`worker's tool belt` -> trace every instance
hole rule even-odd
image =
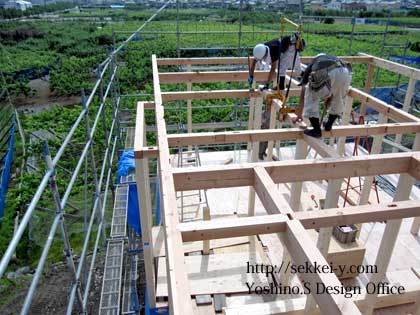
[[[351,68],[350,64],[347,64],[341,61],[342,60],[337,60],[336,62],[325,68],[315,71],[311,72],[310,76],[309,77],[309,88],[312,90],[317,92],[326,86],[329,91],[331,88],[331,81],[329,76],[329,72],[336,68],[345,67],[351,72]]]

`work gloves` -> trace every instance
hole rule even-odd
[[[250,85],[254,84],[253,83],[254,77],[253,76],[249,76],[248,79],[249,86]]]

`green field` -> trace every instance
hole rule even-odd
[[[0,48],[0,68],[7,86],[14,97],[26,96],[28,100],[36,96],[37,91],[31,90],[29,79],[18,75],[30,69],[41,74],[48,66],[50,89],[55,97],[78,97],[82,88],[88,93],[95,80],[94,70],[113,48],[113,31],[134,31],[152,14],[151,10],[138,11],[132,10],[98,10],[90,12],[70,12],[61,14],[61,18],[99,17],[99,20],[86,20],[53,22],[38,20],[27,22],[0,22],[1,35]],[[176,57],[177,43],[177,34],[154,34],[160,31],[177,32],[176,11],[172,9],[164,12],[154,21],[147,25],[141,34],[122,51],[118,58],[121,93],[151,93],[151,53],[160,57]],[[238,47],[238,11],[203,10],[181,10],[179,28],[181,32],[191,32],[180,37],[180,47]],[[302,55],[313,55],[323,52],[338,55],[348,55],[351,25],[334,24],[305,23],[303,35],[307,43],[307,49]],[[11,237],[13,229],[13,219],[16,209],[23,211],[31,199],[43,173],[43,168],[39,173],[14,180],[13,187],[9,190],[7,207],[0,231],[0,256]],[[26,132],[42,129],[51,129],[64,138],[80,111],[80,104],[70,107],[59,107],[34,115],[21,117]],[[246,11],[242,32],[262,31],[263,33],[243,33],[241,39],[241,46],[252,46],[280,35],[264,33],[268,30],[279,31],[281,14],[274,13],[266,15]],[[351,54],[356,56],[358,52],[381,55],[383,34],[354,35]],[[233,121],[232,108],[210,108],[193,112],[193,123],[216,121]],[[406,30],[402,27],[390,26],[387,43],[402,45],[419,41],[418,32]],[[244,82],[232,84],[218,83],[202,85],[194,83],[194,89],[248,88],[248,84]],[[28,253],[24,243],[18,250],[18,256],[32,263],[37,260],[41,248],[35,246]],[[367,69],[366,65],[354,65],[353,86],[363,87]],[[378,78],[378,86],[396,85],[397,76],[382,70]],[[186,120],[186,113],[168,110],[165,117],[169,125]],[[355,32],[383,32],[386,26],[374,25],[356,25]],[[71,199],[76,203],[81,197],[83,182],[79,181]],[[80,244],[80,226],[76,224],[73,231],[72,241]],[[392,54],[402,55],[402,49],[383,50],[383,56],[387,58]],[[73,170],[76,160],[69,156],[62,166]],[[246,51],[223,51],[223,55],[247,56]],[[99,133],[96,140],[98,153],[103,149],[103,134]],[[220,105],[220,101],[206,101],[195,101],[193,105]],[[77,132],[74,143],[79,149],[85,135]],[[61,259],[58,245],[52,252],[50,261]],[[115,37],[117,46],[130,35],[117,33]],[[134,108],[135,99],[126,99],[121,106]],[[186,89],[185,85],[163,86],[163,90]],[[42,206],[51,206],[51,199],[43,200]],[[21,152],[17,152],[16,166],[21,162]],[[415,56],[419,53],[408,49],[407,55]],[[26,148],[39,152],[40,145]],[[235,105],[235,100],[225,101],[224,105]],[[17,29],[22,35],[18,38],[12,38]],[[148,122],[153,123],[153,114],[147,116]],[[218,34],[199,34],[216,30]],[[58,143],[51,143],[53,150],[59,147]],[[66,180],[59,183],[62,190],[65,186]],[[44,214],[39,214],[39,220],[46,218]],[[240,115],[247,117],[246,108]],[[97,99],[92,106],[97,106]],[[210,53],[205,49],[204,55]],[[109,21],[104,17],[112,17]],[[149,139],[153,144],[153,136]]]

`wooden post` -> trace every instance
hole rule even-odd
[[[349,124],[351,112],[352,112],[353,98],[347,95],[345,101],[345,106],[342,119],[342,125],[347,125]],[[340,137],[338,140],[337,147],[337,151],[340,156],[345,155],[345,149],[346,137]]]
[[[192,101],[193,100],[189,99],[187,101],[187,125],[188,133],[192,133]],[[191,82],[187,82],[187,91],[192,91],[192,84]],[[190,72],[191,72],[191,64],[187,64],[187,71]],[[188,147],[188,151],[192,151],[192,147],[190,144]]]
[[[409,112],[413,97],[417,80],[413,78],[410,78],[405,96],[402,110],[406,112]],[[398,145],[401,144],[402,136],[402,134],[396,134],[394,143]],[[392,151],[393,153],[398,152],[398,148],[397,147],[393,147]]]
[[[291,188],[290,199],[289,203],[291,207],[294,211],[300,211],[301,209],[301,201],[300,203],[302,187],[303,182],[295,182],[291,184]],[[298,141],[297,139],[296,145],[295,160],[304,159],[306,158],[308,145],[307,144],[304,140],[299,139]]]
[[[337,206],[343,181],[343,179],[338,179],[336,180],[330,180],[328,184],[326,195],[325,205],[325,209],[333,208],[337,208]],[[318,237],[317,242],[317,246],[322,255],[327,259],[333,228],[331,227],[319,229]],[[315,313],[316,305],[315,300],[311,294],[307,299],[305,309],[305,315],[310,315]]]
[[[364,182],[361,194],[359,200],[359,205],[363,205],[368,203],[371,191],[374,178],[373,176],[369,176],[364,178]],[[382,134],[373,136],[373,140],[370,154],[379,154],[381,150],[382,146],[383,135]],[[386,115],[382,114],[379,114],[378,124],[382,124],[387,122],[387,118]]]
[[[253,128],[254,123],[254,119],[255,105],[256,99],[255,97],[251,97],[249,101],[249,109],[248,126],[248,130],[252,130]],[[247,148],[248,153],[250,153],[252,143],[248,141]],[[255,81],[252,86],[255,87]]]
[[[262,111],[263,99],[264,98],[260,97],[256,99],[255,104],[254,118],[253,129],[257,130],[261,128],[261,115]],[[255,214],[255,189],[251,186],[249,189],[248,213],[249,216],[254,216]],[[252,162],[258,162],[259,142],[252,142],[252,149],[250,154],[249,155],[249,161]]]
[[[375,286],[384,279],[397,239],[400,228],[402,223],[402,219],[396,219],[392,220],[388,220],[384,232],[376,259],[375,264],[377,267],[377,272],[372,274],[370,282],[375,284]],[[393,201],[400,201],[409,199],[411,193],[412,187],[415,182],[414,178],[407,174],[401,174],[398,182],[397,189]],[[364,315],[372,315],[376,302],[377,294],[373,293],[367,295],[366,299]],[[416,151],[420,149],[420,134],[416,134],[415,142],[412,149]]]
[[[374,72],[374,65],[373,63],[369,63],[368,66],[368,68],[366,80],[364,88],[364,92],[369,93],[370,93],[371,89],[371,84]],[[365,116],[366,114],[366,105],[362,103],[360,109],[360,114],[361,116]]]
[[[271,106],[270,116],[269,129],[275,129],[276,125],[276,115],[277,109],[276,111],[276,106]],[[267,155],[267,159],[268,161],[272,161],[273,155],[273,150],[274,142],[272,141],[268,141]]]
[[[364,181],[358,204],[360,205],[364,205],[368,203],[372,189],[372,185],[374,180],[374,176],[368,176],[364,178]],[[381,150],[384,136],[384,134],[373,136],[373,140],[370,154],[379,154]],[[378,123],[381,124],[386,123],[388,119],[386,115],[382,113],[379,114]],[[362,224],[356,224],[357,230],[358,228],[357,234],[358,238],[360,234],[362,229]]]
[[[207,240],[203,241],[203,255],[209,255],[210,251],[210,240]],[[210,212],[210,211],[209,207],[205,206],[204,208],[203,206],[203,220],[208,221],[211,219]]]
[[[415,235],[419,233],[420,227],[420,217],[415,217],[417,218],[414,218],[410,232]]]
[[[156,301],[155,290],[155,280],[152,231],[152,213],[149,178],[148,158],[136,158],[135,161],[136,165],[135,169],[136,173],[137,191],[140,209],[140,221],[142,233],[142,240],[144,256],[146,280],[149,305],[154,308]],[[144,117],[144,104],[139,101],[137,108],[135,142],[135,149],[147,146],[146,133],[146,125]]]

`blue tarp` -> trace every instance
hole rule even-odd
[[[118,179],[122,176],[128,176],[130,172],[131,171],[135,169],[135,165],[134,152],[133,150],[129,150],[123,152],[118,162],[118,171],[117,173]]]
[[[169,310],[167,307],[159,308],[150,308],[150,306],[148,300],[147,288],[145,288],[145,315],[169,315]]]
[[[135,182],[133,183],[129,183],[129,190],[127,210],[127,220],[129,225],[141,236],[140,212],[138,196],[137,191],[137,186]],[[120,177],[129,175],[135,168],[135,161],[134,154],[133,150],[129,150],[123,152],[118,163],[118,183],[120,183]],[[161,220],[160,207],[160,191],[159,186],[155,182],[151,182],[150,187],[151,191],[155,191],[155,214],[156,224],[160,225]]]
[[[392,61],[404,64],[419,65],[420,65],[420,56],[414,57],[405,56],[391,55],[390,58]]]
[[[6,197],[10,176],[10,172],[13,160],[14,145],[15,123],[15,118],[13,114],[12,122],[12,126],[10,130],[10,137],[8,145],[8,152],[7,152],[3,163],[4,163],[3,173],[0,174],[1,178],[0,185],[0,219],[3,218],[6,201]]]

